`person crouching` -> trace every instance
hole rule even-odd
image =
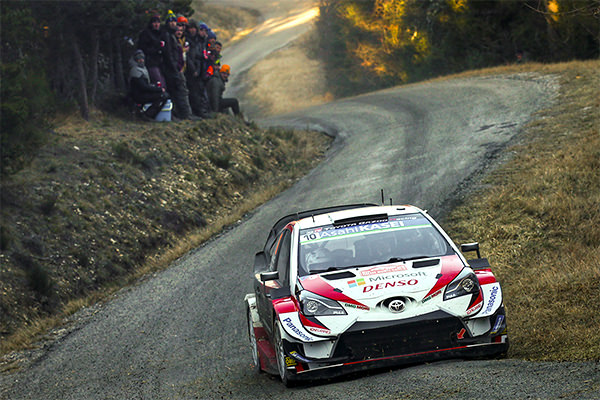
[[[151,103],[151,106],[143,112],[143,115],[152,119],[156,117],[169,97],[164,88],[151,84],[148,71],[145,65],[145,56],[142,50],[137,50],[130,61],[131,68],[129,73],[130,91],[132,99],[137,103],[142,104]]]
[[[230,74],[230,66],[226,64],[221,66],[219,71],[210,78],[207,84],[207,92],[211,109],[211,111],[216,113],[219,112],[228,112],[228,109],[231,109],[234,115],[243,118],[242,114],[240,112],[239,101],[235,98],[223,98],[223,94]]]

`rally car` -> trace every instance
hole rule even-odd
[[[501,288],[485,258],[480,258],[478,243],[463,244],[459,249],[428,213],[414,206],[383,206],[360,204],[305,211],[283,217],[271,229],[263,250],[256,254],[254,266],[254,292],[245,297],[249,335],[255,369],[279,375],[284,384],[289,385],[299,380],[333,376],[359,369],[449,358],[496,357],[506,354],[508,347],[505,312]],[[476,252],[477,259],[467,260],[461,252]]]

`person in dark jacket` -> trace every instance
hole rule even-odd
[[[142,31],[138,39],[138,48],[143,51],[146,57],[145,64],[148,70],[151,82],[157,84],[166,89],[166,81],[162,71],[163,65],[163,53],[165,49],[166,41],[165,33],[161,29],[160,17],[157,15],[153,15],[150,20],[147,28]]]
[[[172,98],[174,106],[174,113],[177,118],[197,120],[197,117],[193,116],[189,101],[187,83],[183,71],[183,49],[179,44],[178,40],[175,34],[178,29],[183,29],[183,27],[178,25],[176,16],[170,12],[163,30],[166,34],[166,50],[163,54],[164,73],[167,81],[167,86]]]
[[[164,88],[159,87],[151,83],[148,70],[145,65],[145,56],[142,50],[137,50],[130,61],[131,68],[129,74],[130,90],[132,99],[143,106],[144,104],[151,103],[150,107],[144,111],[144,115],[150,118],[154,119],[161,110],[163,106],[169,97]]]
[[[228,80],[230,73],[230,65],[225,64],[220,67],[219,72],[215,73],[208,82],[207,87],[207,91],[210,105],[213,112],[221,112],[226,113],[230,108],[234,115],[243,118],[242,114],[240,112],[239,101],[235,98],[223,98],[223,94],[225,90],[226,83]]]
[[[187,54],[187,66],[185,75],[189,91],[189,100],[193,113],[203,118],[209,118],[209,107],[205,84],[202,78],[205,65],[204,53],[204,42],[202,37],[198,32],[198,26],[196,20],[190,19],[187,28],[186,37],[189,43],[189,50]]]

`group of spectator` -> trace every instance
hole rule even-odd
[[[153,118],[159,113],[167,100],[171,99],[173,106],[173,113],[176,118],[195,120],[210,118],[211,113],[232,111],[237,116],[241,116],[238,100],[234,98],[223,98],[223,93],[230,74],[230,65],[221,64],[221,56],[222,44],[217,40],[217,36],[206,24],[181,16],[176,16],[170,9],[165,22],[161,24],[160,16],[156,15],[152,16],[147,27],[140,33],[136,50],[131,60],[130,81],[131,96],[135,103],[152,105],[143,112],[146,117]]]

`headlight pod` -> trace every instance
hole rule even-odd
[[[339,303],[335,301],[308,291],[302,291],[300,294],[299,299],[303,314],[307,316],[342,315],[346,315],[347,313]]]
[[[446,288],[444,295],[443,300],[447,300],[466,295],[476,293],[480,291],[480,287],[479,282],[475,274],[471,271],[465,268],[459,274]]]

